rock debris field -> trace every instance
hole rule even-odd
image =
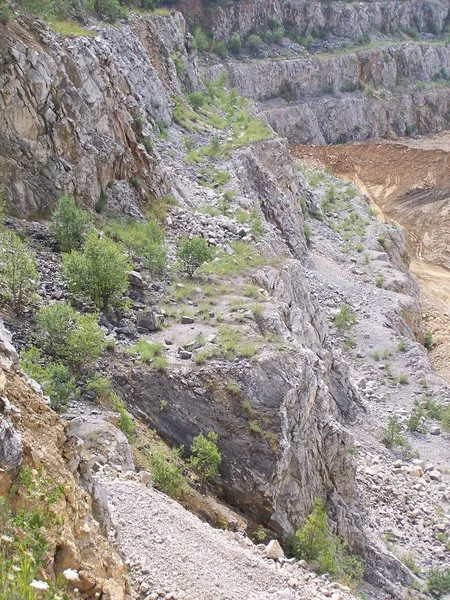
[[[340,583],[332,583],[324,576],[319,576],[305,570],[295,560],[282,558],[274,560],[265,557],[263,545],[256,546],[241,533],[214,529],[163,494],[140,482],[137,475],[131,473],[117,477],[111,474],[103,483],[107,489],[113,528],[111,535],[125,562],[129,566],[135,598],[149,600],[307,600],[315,599],[349,600],[353,598]]]

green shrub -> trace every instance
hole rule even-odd
[[[119,429],[124,433],[130,443],[133,443],[136,439],[136,433],[134,420],[130,413],[127,411],[125,402],[119,397],[117,393],[111,392],[109,396],[109,399],[112,409],[119,413],[118,424]]]
[[[424,410],[418,406],[414,407],[409,417],[406,422],[408,430],[412,432],[424,433],[428,432],[424,424],[423,424]]]
[[[190,277],[192,277],[194,273],[203,263],[212,261],[214,254],[213,249],[209,247],[207,241],[201,237],[194,237],[191,239],[184,237],[179,244],[177,251],[177,255],[182,264],[183,270]]]
[[[6,302],[10,304],[17,316],[21,314],[25,306],[32,300],[39,283],[39,275],[36,261],[32,253],[28,249],[27,244],[20,239],[15,233],[0,228],[0,293]]]
[[[90,232],[81,252],[74,251],[63,257],[63,275],[67,281],[68,289],[74,298],[83,297],[90,299],[96,307],[104,311],[111,307],[120,305],[123,297],[128,288],[128,278],[127,273],[131,268],[131,264],[120,248],[108,239],[100,239],[95,232]]]
[[[64,411],[67,407],[68,403],[79,397],[79,390],[75,379],[66,366],[60,363],[47,362],[38,348],[32,347],[30,349],[22,352],[20,356],[20,363],[22,370],[41,385],[45,393],[50,399],[52,408],[58,412]]]
[[[391,448],[397,445],[405,446],[405,439],[401,434],[402,428],[401,424],[396,416],[393,415],[389,417],[388,423],[382,433],[381,441],[387,448]]]
[[[130,354],[139,354],[139,357],[142,362],[145,363],[151,362],[155,357],[159,356],[163,353],[164,349],[164,344],[157,342],[149,342],[143,339],[139,339],[137,343],[130,349]]]
[[[379,288],[383,287],[383,285],[385,281],[385,276],[382,274],[378,274],[377,278],[376,279],[376,286]]]
[[[119,19],[124,19],[128,17],[128,12],[126,8],[120,4],[118,0],[91,0],[92,4],[93,10],[98,16],[106,21],[113,22]]]
[[[430,331],[426,331],[424,341],[424,345],[427,350],[431,350],[434,344],[433,335],[434,334]]]
[[[20,486],[20,504],[14,494],[0,498],[0,533],[2,537],[0,545],[0,598],[7,600],[45,600],[57,597],[67,597],[65,593],[65,585],[60,585],[60,580],[54,581],[46,576],[49,555],[47,550],[54,547],[54,540],[60,538],[61,522],[53,505],[64,495],[64,485],[58,485],[46,475],[41,467],[37,473],[24,466],[16,480],[14,489]],[[33,580],[42,581],[49,588],[43,592],[30,586]]]
[[[111,381],[107,378],[96,373],[87,380],[86,385],[86,390],[94,395],[95,400],[99,401],[103,399],[108,399],[111,391]]]
[[[164,231],[162,227],[154,221],[142,222],[136,221],[122,222],[118,220],[111,220],[106,228],[106,231],[110,237],[116,241],[120,241],[132,252],[135,257],[143,258],[145,267],[153,273],[161,272],[165,270],[167,263],[167,257],[164,238]]]
[[[195,91],[188,94],[187,95],[188,100],[190,104],[195,111],[197,111],[204,106],[205,102],[205,95],[200,91]]]
[[[238,32],[234,32],[231,36],[228,43],[228,48],[232,54],[236,55],[240,54],[240,53],[242,49],[242,43],[241,38]]]
[[[65,302],[58,302],[50,306],[41,308],[37,315],[37,323],[38,327],[37,338],[39,345],[46,353],[54,358],[61,360],[74,371],[78,371],[82,369],[91,367],[99,358],[104,348],[104,334],[98,325],[96,314],[87,314],[83,315],[77,312]]]
[[[430,570],[427,574],[427,591],[437,598],[440,598],[446,594],[450,592],[450,567],[445,568],[434,568]]]
[[[211,49],[211,41],[204,31],[200,27],[196,27],[194,34],[194,38],[197,49],[201,52],[209,52]]]
[[[227,54],[227,47],[224,41],[219,41],[214,44],[214,51],[219,57],[223,59],[226,58]]]
[[[62,252],[69,252],[80,247],[84,242],[92,222],[89,213],[78,208],[75,204],[74,199],[70,196],[64,195],[59,198],[57,207],[52,217],[50,228],[53,236],[59,247]]]
[[[262,47],[263,43],[263,42],[260,36],[256,34],[251,34],[246,41],[246,45],[250,52],[255,55],[258,54]]]
[[[219,473],[218,468],[222,460],[221,454],[217,446],[218,436],[215,432],[210,432],[206,437],[201,433],[195,437],[190,448],[191,457],[189,459],[189,465],[197,471],[201,477],[203,481],[216,477]]]
[[[51,401],[51,405],[54,410],[58,412],[65,410],[69,402],[79,397],[79,390],[75,379],[66,366],[60,363],[50,363],[45,370],[46,377],[42,383],[45,392],[49,397]]]
[[[398,379],[399,384],[404,385],[406,385],[408,382],[408,376],[406,375],[400,375]]]
[[[336,328],[342,332],[348,331],[356,322],[356,318],[354,314],[349,305],[343,304],[338,314],[336,314],[333,320]]]
[[[183,494],[186,484],[181,468],[174,463],[179,459],[179,452],[174,452],[174,462],[169,462],[159,450],[154,450],[151,455],[152,474],[154,487],[155,487],[172,498],[177,499]]]
[[[173,54],[171,57],[174,64],[178,79],[182,79],[185,73],[186,67],[181,57],[177,54]]]
[[[349,583],[358,583],[362,578],[364,571],[363,562],[358,558],[348,553],[345,542],[337,536],[331,535],[328,531],[326,510],[322,499],[318,498],[315,502],[313,510],[307,518],[304,526],[297,531],[293,543],[293,551],[296,556],[314,565],[319,572],[328,573],[333,577],[339,577]]]
[[[11,9],[6,3],[2,2],[0,5],[0,24],[1,22],[4,26],[5,25],[10,21],[14,19],[15,15],[13,11]]]

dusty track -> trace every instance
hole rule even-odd
[[[393,142],[362,143],[334,146],[291,146],[291,153],[301,160],[331,166],[334,174],[354,182],[366,195],[379,212],[381,217],[398,223],[406,232],[408,250],[411,257],[411,270],[421,285],[424,297],[424,304],[427,326],[434,333],[437,346],[433,354],[436,368],[450,381],[450,185],[450,131],[422,139]]]

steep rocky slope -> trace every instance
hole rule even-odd
[[[409,276],[402,232],[373,219],[364,200],[352,189],[322,174],[315,183],[294,166],[285,142],[254,117],[252,106],[220,86],[204,88],[199,82],[195,53],[181,16],[150,16],[117,28],[98,28],[95,38],[63,39],[26,17],[6,26],[2,49],[2,182],[10,211],[26,216],[47,213],[61,192],[73,193],[79,202],[104,212],[95,223],[101,230],[110,216],[127,214],[139,219],[169,192],[173,195],[163,216],[169,260],[173,262],[181,235],[203,235],[217,250],[217,258],[192,280],[151,274],[141,260],[135,260],[127,311],[101,315],[101,325],[116,342],[116,349],[99,361],[99,372],[109,375],[132,412],[172,445],[189,446],[199,432],[217,431],[223,462],[213,490],[243,514],[243,520],[284,541],[304,520],[317,496],[327,499],[331,528],[348,540],[350,550],[364,557],[373,597],[402,597],[405,586],[423,583],[384,545],[377,532],[381,521],[387,533],[393,518],[400,549],[422,548],[418,560],[423,569],[445,564],[448,553],[436,532],[448,534],[448,496],[442,467],[448,456],[448,436],[412,439],[424,457],[424,465],[415,465],[406,449],[396,448],[399,464],[379,440],[390,415],[395,414],[404,430],[423,375],[444,402],[448,388],[432,374],[426,361],[417,285]],[[28,238],[45,277],[39,291],[44,304],[67,295],[47,225],[8,219],[6,223]],[[167,368],[158,370],[127,352],[137,339],[162,343]],[[75,436],[88,437],[84,427],[98,409],[86,398],[68,407]],[[406,519],[401,512],[406,503],[386,500],[388,488],[393,488],[398,475],[406,481],[396,486],[395,498],[407,495],[410,487],[419,512]],[[408,352],[397,351],[390,367],[381,369],[367,356],[378,347],[391,356],[400,341]],[[132,545],[128,537],[122,549],[130,564],[136,594],[141,583]],[[8,319],[21,345],[29,344],[31,321],[24,324]],[[203,105],[193,108],[181,94],[198,86],[203,90]],[[350,335],[335,326],[345,304],[353,315]],[[118,515],[128,513],[125,483],[114,490]],[[409,387],[403,387],[397,376],[415,368]],[[103,470],[101,464],[86,460],[82,471]],[[158,496],[138,488],[144,502],[153,502]],[[123,528],[123,537],[134,533],[135,521]],[[449,60],[443,49],[430,62]],[[445,518],[435,515],[437,505],[444,506]],[[393,73],[401,61],[394,57],[390,66]],[[151,594],[162,585],[156,576]],[[109,511],[100,497],[98,510]],[[367,298],[374,297],[374,307],[367,308]]]
[[[399,1],[379,2],[370,0],[356,3],[321,0],[278,0],[269,3],[263,0],[255,1],[245,1],[226,5],[213,3],[206,7],[191,0],[184,0],[177,4],[190,21],[206,24],[211,30],[215,39],[228,39],[233,31],[238,31],[243,38],[256,31],[265,31],[270,25],[270,19],[276,18],[287,31],[303,36],[307,35],[316,30],[323,30],[331,36],[353,40],[365,34],[381,32],[388,33],[400,30],[407,32],[414,30],[424,33],[436,34],[444,30],[449,18],[449,6],[447,1],[430,2],[426,1],[412,2],[405,0]]]
[[[449,53],[448,44],[386,43],[377,48],[319,57],[315,55],[307,58],[253,61],[242,63],[231,61],[224,64],[231,85],[236,87],[242,94],[260,101],[260,107],[276,131],[292,143],[333,144],[356,140],[385,137],[391,138],[413,133],[425,134],[441,131],[450,125]],[[212,67],[208,72],[213,76],[221,67]]]
[[[49,532],[49,539],[45,540],[46,533],[43,529],[40,543],[48,544],[45,555],[46,562],[40,569],[40,579],[62,576],[63,571],[70,569],[78,573],[74,587],[91,598],[95,593],[107,600],[127,600],[131,598],[126,569],[116,553],[110,547],[99,523],[93,518],[92,499],[77,483],[76,467],[83,452],[82,440],[66,434],[64,422],[49,407],[36,383],[28,381],[23,373],[18,372],[18,356],[10,342],[10,337],[1,323],[0,331],[0,492],[3,499],[9,498],[18,511],[27,509],[30,502],[34,509],[60,486],[63,491],[52,508],[59,523],[57,530]],[[28,497],[30,483],[18,474],[29,472],[36,486],[34,496]],[[8,541],[8,536],[4,537],[6,521],[2,512],[2,548]],[[29,540],[22,540],[25,548]],[[31,544],[28,550],[36,551]],[[31,535],[32,523],[27,533]]]
[[[191,23],[206,27],[215,40],[229,41],[237,32],[249,48],[242,56],[230,56],[211,67],[206,60],[206,72],[213,77],[222,69],[227,73],[231,84],[243,94],[258,101],[261,109],[277,132],[297,144],[332,144],[383,137],[392,138],[405,135],[435,133],[449,126],[449,95],[448,32],[449,2],[422,3],[396,2],[381,3],[375,2],[348,3],[336,2],[240,2],[227,6],[210,4],[200,19],[200,5],[181,1],[180,6]],[[277,27],[287,36],[281,42],[272,40],[272,31]],[[264,40],[254,49],[247,43],[256,33]]]

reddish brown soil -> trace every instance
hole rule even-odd
[[[435,365],[450,382],[450,178],[450,131],[437,135],[419,139],[394,142],[383,141],[333,146],[291,146],[291,153],[300,160],[329,166],[335,175],[353,181],[377,208],[382,218],[396,222],[405,230],[411,261],[411,270],[420,283],[423,292],[425,317],[428,328],[433,331],[437,345],[433,353]]]

